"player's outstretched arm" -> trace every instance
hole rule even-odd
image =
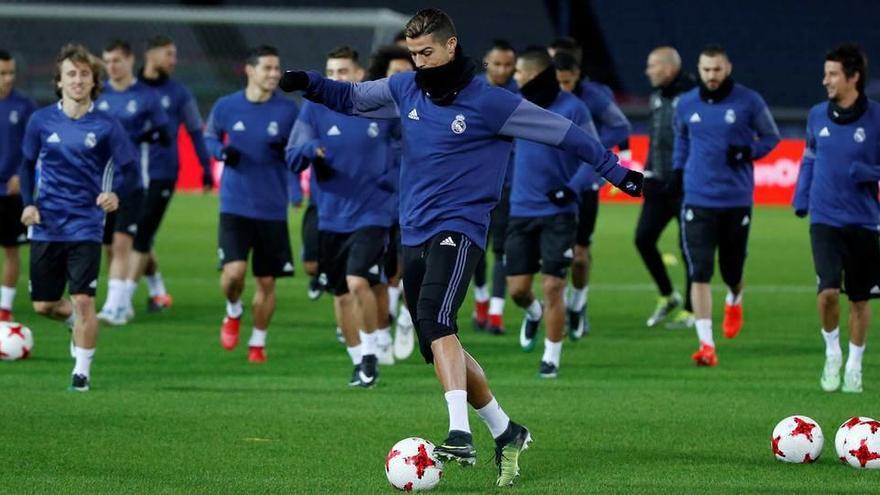
[[[280,88],[286,92],[303,91],[306,99],[323,105],[335,111],[346,114],[375,118],[388,119],[399,118],[399,113],[396,103],[393,98],[387,78],[356,83],[334,81],[326,78],[316,71],[307,71],[287,70],[280,81]]]

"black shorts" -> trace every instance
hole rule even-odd
[[[398,265],[401,258],[400,254],[401,246],[401,235],[399,223],[395,222],[389,230],[389,242],[385,259],[385,274],[388,279],[395,278],[398,274]]]
[[[724,281],[729,287],[741,283],[747,251],[747,246],[751,220],[751,207],[727,208],[713,208],[693,207],[686,205],[682,209],[681,218],[684,251],[689,263],[692,281],[698,283],[710,283],[714,271],[716,247],[718,252],[718,264]]]
[[[510,216],[510,197],[511,187],[503,187],[499,201],[491,213],[491,217],[489,233],[491,239],[492,249],[498,259],[503,255],[506,243],[506,236],[509,224]]]
[[[877,232],[856,226],[838,228],[821,224],[811,224],[810,233],[814,264],[817,276],[817,288],[819,292],[826,289],[841,289],[847,294],[850,301],[858,302],[880,297],[880,236]]]
[[[576,239],[576,245],[587,247],[591,245],[597,219],[599,204],[599,190],[590,190],[582,193],[580,199]]]
[[[20,195],[12,195],[8,196],[0,196],[0,246],[7,247],[15,247],[27,243],[27,228],[21,223],[21,219],[23,208],[22,200]]]
[[[367,279],[371,286],[387,282],[384,272],[386,251],[388,242],[388,229],[384,227],[366,227],[351,233],[320,232],[319,280],[328,292],[336,296],[340,296],[348,293],[346,276],[350,275]]]
[[[309,204],[305,210],[301,226],[302,248],[302,262],[319,262],[320,244],[318,226],[318,214],[316,205],[310,200]]]
[[[465,297],[477,263],[484,255],[483,251],[467,237],[459,233],[448,231],[438,234],[420,246],[403,246],[404,272],[404,291],[419,340],[420,350],[427,363],[433,362],[432,342],[440,338],[458,333],[457,315]]]
[[[76,242],[63,242],[31,241],[30,273],[30,291],[32,301],[52,302],[61,300],[66,284],[70,295],[84,294],[94,298],[96,291],[100,267],[101,251],[101,244],[97,242],[80,241]]]
[[[119,208],[115,211],[107,214],[105,220],[103,239],[103,244],[108,245],[112,244],[113,236],[115,232],[126,234],[133,237],[137,234],[141,214],[144,208],[144,190],[139,188],[120,201]]]
[[[278,277],[294,276],[294,267],[286,221],[273,221],[253,219],[233,214],[221,213],[218,234],[218,254],[221,266],[231,262],[248,260],[249,253],[253,250],[252,265],[252,272],[255,277]]]
[[[133,243],[134,250],[140,253],[147,253],[151,250],[159,227],[175,191],[175,181],[169,180],[154,180],[149,183],[143,205],[143,209]]]
[[[565,278],[573,260],[575,239],[576,219],[573,213],[539,217],[511,217],[508,229],[505,250],[505,264],[507,276],[535,274],[540,270],[544,274],[561,278]]]

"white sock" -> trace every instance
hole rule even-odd
[[[726,304],[731,305],[740,305],[742,302],[743,292],[741,291],[735,297],[729,290],[725,298]]]
[[[227,300],[226,306],[227,316],[235,319],[240,318],[243,312],[243,307],[240,299],[236,301]]]
[[[503,315],[503,313],[505,302],[505,298],[495,297],[490,298],[489,315]]]
[[[536,321],[541,319],[543,315],[543,311],[540,303],[536,298],[526,309],[527,317],[532,321]]]
[[[715,346],[712,328],[712,319],[696,319],[695,326],[698,338],[701,344],[709,345],[713,347]]]
[[[857,371],[861,371],[862,367],[862,359],[865,348],[866,345],[858,346],[850,342],[849,345],[849,354],[846,365],[846,371],[856,370]]]
[[[353,347],[347,347],[347,351],[352,361],[352,364],[357,365],[361,363],[362,359],[362,345],[360,344]]]
[[[75,366],[72,374],[77,374],[86,376],[87,378],[90,377],[90,366],[95,353],[95,349],[87,349],[76,346],[74,347],[75,359]]]
[[[398,312],[398,306],[400,298],[401,291],[398,287],[389,285],[387,289],[389,302],[389,313],[395,317],[397,316]]]
[[[362,346],[362,353],[364,356],[369,355],[376,355],[378,345],[377,340],[378,336],[375,331],[369,334],[359,329],[359,333]]]
[[[490,298],[490,296],[487,285],[481,286],[475,286],[475,300],[480,303],[488,301]]]
[[[383,347],[391,345],[393,342],[390,330],[390,328],[386,327],[387,328],[377,329],[375,333],[376,333],[377,345]]]
[[[583,309],[587,302],[588,292],[588,288],[586,285],[583,289],[579,289],[572,287],[570,293],[570,310],[575,311],[579,311]]]
[[[545,338],[544,343],[544,353],[542,359],[543,362],[548,362],[554,364],[558,368],[560,365],[560,361],[562,345],[562,341],[558,342],[553,342]]]
[[[13,303],[16,292],[16,288],[12,287],[2,286],[0,289],[0,309],[12,310]]]
[[[124,302],[127,307],[131,307],[133,298],[135,292],[138,284],[134,281],[127,278],[124,283]]]
[[[488,405],[476,410],[477,413],[486,424],[489,429],[492,436],[496,439],[504,433],[509,425],[509,418],[497,402],[494,396]]]
[[[161,274],[157,271],[155,274],[146,276],[149,292],[150,297],[161,296],[167,294]]]
[[[826,344],[826,357],[831,357],[835,356],[840,357],[842,356],[842,351],[839,340],[839,326],[832,331],[827,331],[823,329],[821,332]]]
[[[267,330],[259,329],[254,327],[250,338],[248,344],[249,347],[265,347],[266,344]]]
[[[445,398],[447,402],[449,417],[449,431],[456,430],[470,433],[468,417],[468,411],[467,394],[466,390],[452,390],[445,393]]]
[[[125,295],[125,281],[122,279],[110,279],[108,282],[108,295],[106,305],[111,309],[115,309],[120,307],[124,307]]]

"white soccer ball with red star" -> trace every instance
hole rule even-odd
[[[387,478],[391,485],[400,490],[408,492],[413,491],[423,491],[430,490],[437,486],[443,474],[443,465],[433,454],[434,446],[431,442],[417,437],[410,437],[397,442],[388,453],[385,460],[385,471]]]
[[[835,448],[837,456],[844,463],[848,463],[845,456],[846,450],[846,437],[852,429],[863,422],[872,422],[876,420],[866,417],[852,417],[841,424],[835,436]]]
[[[873,420],[861,422],[848,431],[845,441],[844,454],[847,463],[854,467],[862,469],[880,469],[880,422]]]
[[[0,322],[0,359],[7,361],[13,361],[28,358],[33,347],[34,343],[32,333],[30,329],[19,323],[11,322]]]
[[[771,439],[771,448],[773,453],[778,460],[791,463],[812,463],[820,457],[824,442],[824,436],[821,428],[816,421],[806,416],[796,415],[785,418],[779,422],[773,431]]]

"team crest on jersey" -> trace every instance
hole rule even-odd
[[[96,136],[94,132],[91,132],[87,133],[85,138],[84,143],[87,148],[93,148],[97,145],[97,140]]]
[[[170,106],[171,102],[170,101],[170,97],[167,95],[163,95],[160,101],[163,108],[168,109]]]
[[[866,137],[865,129],[862,127],[858,127],[860,128],[857,128],[853,136],[854,141],[858,143],[861,143],[865,141]]]
[[[377,123],[375,122],[371,122],[368,127],[367,129],[367,133],[369,137],[374,138],[378,137],[379,133],[379,127]]]
[[[18,123],[20,119],[19,114],[17,110],[12,110],[9,115],[9,122],[14,125]]]
[[[110,108],[109,103],[105,100],[101,100],[98,105],[98,109],[102,111],[108,111]]]
[[[267,128],[267,132],[269,136],[277,136],[279,132],[279,127],[277,121],[271,121],[268,126]]]
[[[736,122],[736,115],[734,110],[732,109],[727,109],[725,113],[724,119],[727,124],[732,124]]]
[[[126,108],[126,109],[129,114],[133,114],[137,112],[138,107],[136,101],[132,99],[127,103]]]
[[[465,116],[461,114],[457,114],[451,125],[452,131],[456,134],[461,134],[466,131],[467,126],[465,120]]]
[[[650,100],[650,104],[653,109],[655,109],[660,108],[662,104],[661,97],[657,95],[652,95]]]
[[[685,220],[689,222],[693,220],[694,218],[694,213],[692,209],[687,209],[685,213]]]

